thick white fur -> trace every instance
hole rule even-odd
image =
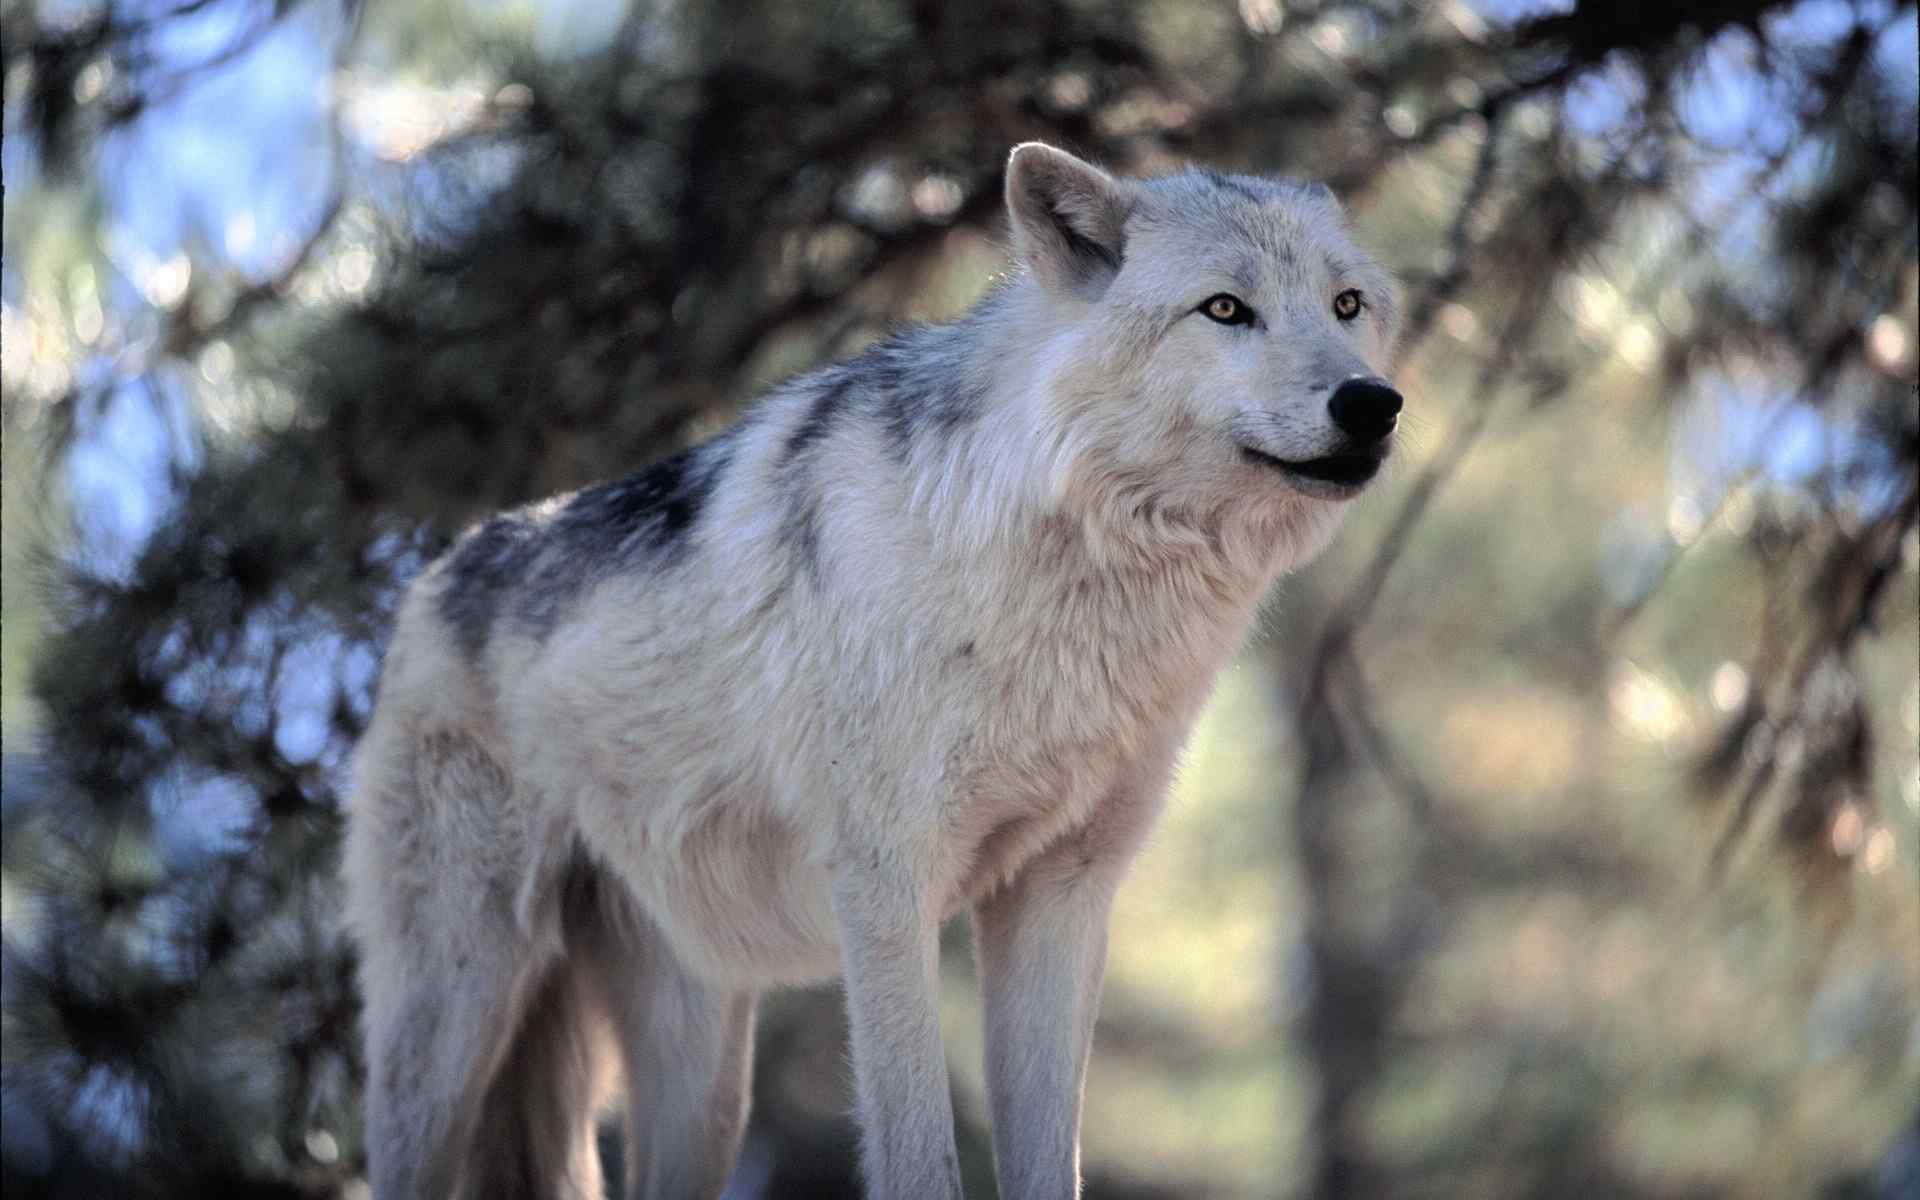
[[[997,1172],[1007,1200],[1077,1195],[1079,1097],[1098,1003],[1111,895],[1159,808],[1174,760],[1216,673],[1242,641],[1275,577],[1326,543],[1342,506],[1242,451],[1243,444],[1289,461],[1328,453],[1337,441],[1326,398],[1339,379],[1384,371],[1395,331],[1391,281],[1351,242],[1325,189],[1275,184],[1253,198],[1200,173],[1147,183],[1116,180],[1061,152],[1031,144],[1015,150],[1007,186],[1021,273],[975,316],[964,359],[927,364],[983,387],[977,418],[914,440],[904,469],[879,422],[853,413],[819,443],[813,478],[823,490],[815,572],[798,580],[780,526],[791,505],[780,455],[807,408],[804,380],[772,393],[753,415],[678,561],[601,580],[544,639],[499,622],[478,660],[459,647],[435,604],[453,580],[442,561],[411,588],[395,629],[374,718],[358,753],[345,870],[363,962],[369,1077],[368,1134],[376,1198],[598,1194],[589,1117],[603,1087],[598,1038],[613,1029],[633,1097],[633,1197],[717,1195],[744,1123],[754,993],[769,986],[844,977],[869,1193],[900,1200],[959,1196],[947,1076],[935,1009],[937,930],[953,914],[971,912],[983,985]],[[1224,328],[1193,311],[1216,292],[1235,293],[1262,313],[1261,328]],[[1336,321],[1330,299],[1351,286],[1368,295],[1362,320]]]

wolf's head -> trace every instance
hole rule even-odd
[[[1401,397],[1383,378],[1397,333],[1398,307],[1393,279],[1350,238],[1339,203],[1323,185],[1193,171],[1146,181],[1121,180],[1050,146],[1030,142],[1014,149],[1005,183],[1015,249],[1046,297],[1057,364],[1049,391],[1064,462],[1078,487],[1096,473],[1112,486],[1194,509],[1265,501],[1318,508],[1359,494],[1390,451]]]

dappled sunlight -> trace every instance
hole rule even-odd
[[[1429,739],[1440,767],[1453,785],[1465,791],[1507,794],[1512,808],[1524,808],[1527,801],[1578,784],[1587,771],[1598,765],[1592,757],[1594,732],[1587,710],[1574,699],[1552,689],[1536,688],[1458,690],[1435,714],[1438,722]]]
[[[1201,1042],[1228,1048],[1268,1033],[1282,1008],[1279,995],[1288,929],[1282,918],[1290,909],[1287,874],[1273,863],[1285,817],[1279,805],[1287,768],[1260,673],[1240,667],[1224,674],[1196,729],[1163,818],[1123,886],[1115,906],[1109,976],[1114,1005],[1161,1012],[1181,1020]]]
[[[1665,747],[1671,746],[1687,734],[1690,725],[1687,710],[1675,690],[1655,674],[1631,662],[1625,662],[1616,667],[1607,693],[1616,725],[1630,734]]]

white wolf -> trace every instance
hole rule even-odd
[[[1014,150],[1005,189],[1019,271],[956,324],[915,329],[779,387],[733,430],[636,475],[492,519],[469,532],[413,586],[399,614],[371,726],[358,750],[345,862],[350,922],[362,948],[371,1168],[377,1200],[600,1194],[590,1119],[603,1083],[597,1051],[611,1030],[631,1096],[630,1196],[716,1196],[723,1188],[744,1124],[756,992],[771,986],[843,977],[867,1188],[893,1200],[960,1196],[948,1082],[937,1015],[937,933],[951,915],[970,913],[984,997],[993,1146],[1006,1200],[1077,1194],[1079,1115],[1114,890],[1154,817],[1194,716],[1277,575],[1313,555],[1386,456],[1401,399],[1382,379],[1397,329],[1393,281],[1353,240],[1325,187],[1201,171],[1124,181],[1047,145]]]

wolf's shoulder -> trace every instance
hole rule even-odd
[[[513,621],[521,631],[543,640],[593,584],[626,570],[669,567],[687,555],[695,527],[744,437],[738,424],[704,442],[669,455],[625,475],[487,517],[461,533],[428,571],[436,610],[467,654],[478,657],[501,621]]]

